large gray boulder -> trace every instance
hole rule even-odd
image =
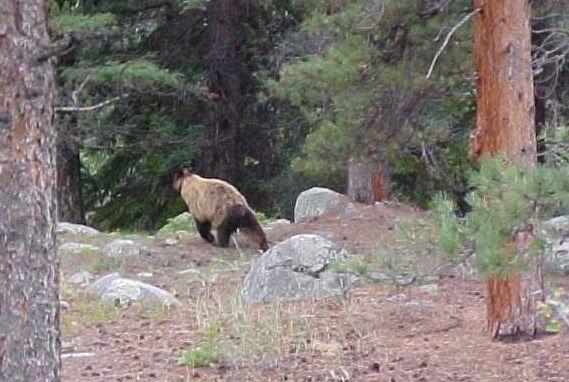
[[[247,302],[272,302],[278,300],[289,300],[315,298],[321,298],[341,294],[352,287],[353,276],[334,272],[330,268],[330,263],[334,261],[342,261],[347,259],[348,253],[330,241],[317,235],[309,234],[303,234],[294,236],[274,246],[259,257],[246,277],[242,291],[242,295]]]
[[[300,193],[296,201],[294,211],[294,221],[299,222],[309,218],[318,216],[325,212],[336,205],[342,196],[343,195],[329,189],[320,187],[314,187]]]

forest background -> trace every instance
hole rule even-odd
[[[58,154],[59,215],[62,221],[91,224],[101,229],[153,230],[184,209],[181,200],[170,187],[173,170],[190,165],[200,174],[230,180],[247,196],[252,206],[270,216],[290,218],[299,191],[316,185],[346,192],[348,160],[355,156],[377,155],[390,171],[391,199],[426,207],[441,190],[460,202],[468,190],[467,142],[475,113],[475,76],[470,22],[453,29],[471,10],[471,0],[147,0],[143,1],[85,0],[72,1],[48,0],[51,33],[62,49],[57,68],[56,125],[59,133]],[[565,61],[569,48],[569,9],[563,0],[532,1],[532,47],[539,160],[564,164],[569,160],[567,129],[569,114],[569,65]],[[430,77],[426,75],[438,51],[440,56]],[[439,50],[452,29],[448,45]]]

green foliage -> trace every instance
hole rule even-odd
[[[195,368],[203,367],[216,362],[221,358],[221,353],[220,335],[222,327],[220,320],[215,319],[209,322],[208,322],[204,330],[205,344],[199,347],[190,348],[184,351],[178,362],[179,365]]]
[[[443,195],[439,194],[434,198],[433,202],[434,210],[433,216],[434,224],[438,229],[438,244],[445,254],[452,255],[457,255],[462,248],[465,239],[462,225],[455,215],[456,207],[454,201],[446,199]]]
[[[532,224],[535,237],[529,250],[537,255],[541,254],[546,241],[541,237],[542,233],[537,226],[543,220],[569,211],[569,171],[565,168],[541,166],[534,167],[522,164],[509,164],[501,158],[492,159],[486,158],[482,163],[480,170],[472,173],[469,183],[476,189],[467,198],[473,210],[463,219],[456,218],[451,212],[450,202],[442,198],[437,199],[433,213],[435,223],[439,228],[439,243],[442,250],[450,254],[456,253],[460,242],[472,244],[476,255],[476,266],[482,273],[497,276],[505,276],[512,270],[523,271],[528,264],[521,263],[512,239],[514,234],[528,224]]]
[[[210,346],[191,348],[184,351],[178,362],[179,365],[195,368],[203,367],[216,362],[219,357],[219,355],[214,347]]]
[[[362,124],[365,118],[365,105],[369,103],[370,93],[366,86],[358,81],[360,75],[358,67],[369,62],[371,51],[366,41],[360,37],[354,36],[329,48],[325,57],[315,56],[283,68],[279,82],[271,81],[267,85],[274,91],[276,96],[285,98],[301,111],[308,122],[315,127],[307,134],[302,157],[295,158],[292,162],[292,169],[300,173],[309,174],[319,181],[328,178],[345,179],[345,162],[354,145],[355,129]]]
[[[183,204],[172,190],[171,177],[173,169],[189,164],[198,157],[203,127],[195,116],[198,102],[193,95],[196,88],[200,86],[201,68],[188,69],[181,73],[164,65],[164,55],[152,37],[162,32],[162,12],[148,13],[139,2],[62,2],[48,1],[52,27],[59,33],[72,32],[76,39],[75,49],[61,59],[58,69],[58,92],[60,104],[82,106],[102,104],[109,100],[116,100],[90,112],[77,113],[70,137],[66,137],[80,153],[82,167],[81,180],[88,222],[103,229],[151,230],[166,223],[167,218],[174,216],[184,209]]]
[[[119,307],[102,303],[103,302],[98,301],[98,302],[91,303],[88,305],[88,309],[83,315],[79,321],[92,325],[97,325],[106,324],[110,322],[119,320],[122,316],[123,310]]]
[[[100,228],[112,230],[123,227],[129,227],[133,229],[151,230],[165,224],[167,219],[178,214],[184,210],[183,202],[173,190],[171,184],[172,169],[188,164],[197,154],[196,140],[201,134],[201,126],[190,126],[186,129],[180,129],[165,116],[142,114],[141,118],[150,117],[147,128],[139,130],[136,135],[117,136],[117,143],[111,146],[115,154],[102,159],[90,158],[89,153],[84,155],[86,163],[99,162],[98,167],[91,166],[90,172],[85,174],[85,185],[91,191],[86,193],[92,197],[86,200],[87,205],[93,212],[90,220]]]
[[[266,215],[264,212],[256,211],[255,213],[256,217],[260,223],[261,225],[265,225],[270,224],[270,223],[275,221],[275,219],[271,217]]]
[[[350,257],[349,259],[340,261],[334,261],[330,263],[330,267],[331,271],[338,273],[350,273],[362,276],[368,275],[370,271],[370,265],[362,259],[358,257]]]
[[[102,65],[90,68],[82,68],[72,67],[64,69],[60,75],[67,87],[79,82],[90,75],[90,81],[95,84],[98,91],[107,86],[114,88],[119,84],[125,92],[131,90],[141,92],[146,88],[156,89],[157,88],[166,88],[170,87],[175,88],[182,84],[182,76],[178,73],[172,73],[168,69],[160,68],[156,63],[143,59],[126,62],[107,61]]]
[[[569,126],[565,123],[560,123],[547,126],[543,130],[540,137],[537,138],[544,142],[547,148],[543,154],[543,159],[545,163],[555,166],[565,166],[569,165]]]
[[[90,268],[92,272],[99,273],[103,273],[111,271],[119,271],[121,272],[125,270],[126,265],[126,261],[122,258],[117,258],[104,256],[98,256],[90,262]]]
[[[58,16],[51,18],[51,25],[55,30],[60,32],[72,30],[75,31],[84,31],[95,30],[100,28],[113,26],[116,22],[116,18],[113,14],[107,13],[98,13],[89,15],[81,14],[69,14],[63,13]]]
[[[464,185],[466,137],[474,114],[474,90],[469,23],[457,30],[441,56],[429,81],[424,76],[450,24],[455,26],[471,3],[467,0],[454,0],[436,12],[425,12],[431,3],[412,0],[332,0],[255,0],[246,2],[245,39],[246,58],[242,69],[254,74],[245,91],[244,113],[239,130],[237,184],[256,208],[281,217],[291,218],[296,195],[305,188],[317,185],[345,191],[348,157],[363,154],[370,147],[378,148],[391,173],[393,197],[425,207],[437,192],[461,193]],[[57,105],[93,106],[126,94],[129,96],[87,112],[73,113],[71,133],[65,135],[80,152],[83,169],[81,183],[90,222],[104,229],[156,229],[184,208],[170,186],[171,170],[204,159],[204,128],[209,118],[206,99],[209,43],[208,0],[180,0],[152,5],[138,1],[46,1],[55,38],[70,31],[75,38],[74,48],[58,58]],[[559,163],[564,160],[564,138],[547,159]],[[563,105],[564,95],[559,90],[555,105]],[[563,89],[565,71],[560,72],[558,88]],[[556,106],[555,115],[564,115],[563,106]],[[562,25],[563,19],[555,16],[553,26]]]
[[[454,37],[455,44],[447,49],[443,60],[437,68],[438,76],[427,82],[425,72],[437,48],[432,40],[449,21],[441,16],[421,18],[422,5],[415,1],[385,2],[379,11],[375,1],[360,0],[349,2],[338,1],[333,4],[309,1],[304,6],[313,10],[299,32],[290,36],[290,41],[299,41],[290,47],[284,40],[282,47],[290,57],[281,68],[278,78],[266,82],[268,93],[276,99],[285,100],[293,108],[288,112],[299,113],[307,126],[296,135],[281,138],[299,140],[289,158],[292,174],[302,174],[314,183],[343,191],[346,183],[347,161],[351,155],[364,154],[369,146],[380,147],[381,158],[387,161],[391,173],[394,194],[400,199],[413,201],[424,206],[438,190],[452,192],[457,178],[462,178],[468,164],[453,153],[455,149],[451,145],[464,142],[474,110],[473,84],[465,79],[464,73],[471,70],[469,27],[458,31]],[[454,4],[450,8],[450,17],[456,17],[463,8]]]

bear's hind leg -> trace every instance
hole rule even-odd
[[[210,243],[214,243],[215,239],[212,233],[211,232],[211,222],[207,221],[205,222],[201,222],[196,219],[194,219],[199,233],[202,238],[206,241]]]
[[[268,250],[269,246],[264,232],[254,213],[248,207],[241,205],[236,205],[229,208],[228,211],[227,218],[232,221],[235,228],[234,230],[238,228],[251,240],[255,243],[264,251]]]
[[[218,242],[220,247],[228,247],[230,238],[232,234],[236,231],[237,227],[236,222],[231,216],[227,216],[220,224],[217,228],[217,234]]]

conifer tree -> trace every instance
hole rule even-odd
[[[496,1],[475,0],[474,7],[480,10],[474,17],[473,23],[475,63],[478,75],[476,125],[470,137],[469,148],[469,158],[476,166],[484,156],[504,155],[508,162],[523,162],[528,166],[536,166],[536,145],[534,121],[534,98],[531,63],[530,8],[528,0]],[[537,257],[530,258],[528,254],[536,223],[531,217],[524,224],[511,233],[516,255],[527,259],[531,269],[523,274],[514,267],[503,274],[491,275],[487,278],[488,298],[487,320],[489,329],[495,337],[524,333],[533,336],[536,329],[536,316],[539,302],[543,297],[543,282],[541,274],[541,265]],[[515,263],[514,258],[503,261]]]

